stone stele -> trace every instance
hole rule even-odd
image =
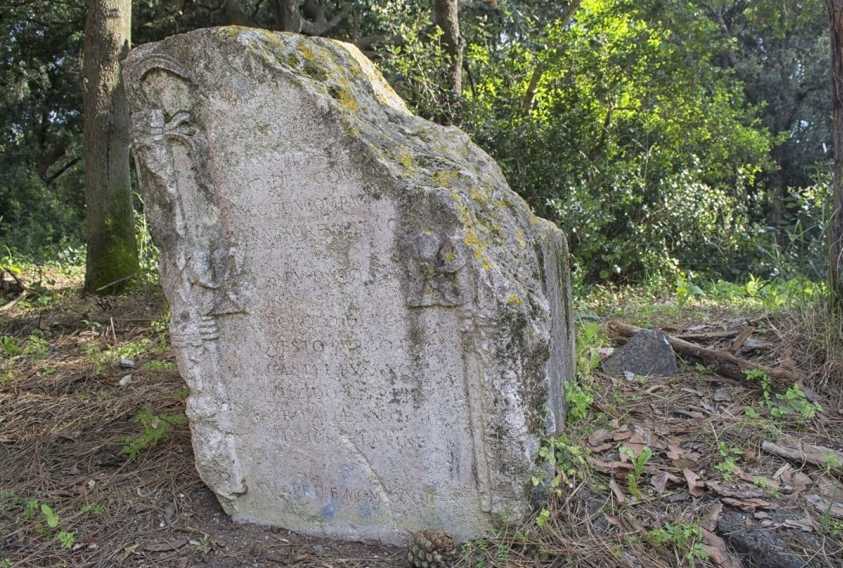
[[[187,403],[197,470],[233,519],[283,527],[306,534],[401,543],[416,529],[439,529],[462,541],[483,534],[501,520],[515,520],[531,508],[531,477],[540,467],[536,455],[543,437],[560,431],[564,423],[563,383],[573,375],[573,337],[566,241],[556,226],[533,215],[524,201],[510,190],[498,166],[459,129],[443,127],[414,116],[360,50],[338,41],[235,27],[198,30],[134,49],[125,62],[124,73],[132,118],[132,145],[152,234],[161,251],[160,278],[172,310],[171,337],[181,374],[191,390]]]

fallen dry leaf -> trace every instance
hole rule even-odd
[[[695,497],[701,497],[704,493],[705,483],[700,481],[698,475],[689,469],[684,469],[683,474],[687,483],[689,494]]]
[[[729,552],[724,540],[712,531],[705,528],[703,530],[704,549],[708,554],[710,560],[717,566],[724,568],[742,568],[741,562],[732,556]]]
[[[613,493],[618,504],[623,505],[626,499],[622,489],[621,488],[614,478],[609,480],[609,486]]]
[[[661,471],[651,477],[650,482],[657,493],[663,493],[665,490],[668,483],[676,483],[681,482],[681,479],[674,475],[666,471]]]
[[[701,524],[703,528],[713,532],[715,531],[724,506],[718,501],[709,507],[704,516]]]
[[[725,504],[735,507],[747,512],[754,512],[760,508],[770,509],[772,505],[768,502],[758,498],[746,499],[740,499],[728,497],[722,497],[721,501]]]

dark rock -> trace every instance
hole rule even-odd
[[[626,373],[645,376],[667,376],[675,374],[678,370],[677,360],[675,354],[664,333],[654,330],[645,330],[636,334],[623,346],[615,350],[604,362],[602,367],[605,372],[613,375],[622,376]]]
[[[823,562],[821,557],[812,557],[809,553],[822,549],[822,544],[813,534],[807,534],[795,529],[763,527],[746,514],[734,511],[724,512],[718,521],[717,532],[727,544],[742,556],[741,560],[746,568],[802,568],[831,565]],[[788,518],[795,519],[794,515],[783,512],[772,512],[772,519],[780,522]]]

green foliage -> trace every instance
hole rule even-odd
[[[572,443],[564,434],[557,437],[545,440],[538,453],[540,460],[554,469],[555,473],[549,484],[552,489],[558,492],[563,485],[573,489],[575,480],[585,478],[588,474],[587,450],[579,445]],[[532,478],[533,485],[538,486],[547,481],[539,475]]]
[[[140,434],[124,438],[122,452],[130,459],[134,459],[142,453],[164,441],[169,437],[173,426],[183,425],[187,420],[182,414],[156,415],[147,407],[139,411],[135,417],[135,421],[141,425],[143,430]]]
[[[583,377],[589,377],[594,370],[599,366],[601,361],[599,353],[599,349],[608,345],[609,341],[601,325],[597,322],[578,320],[576,330],[576,365],[578,374]]]
[[[757,120],[738,83],[712,63],[718,30],[711,20],[692,17],[682,6],[651,1],[585,0],[577,13],[574,26],[551,20],[539,34],[545,50],[535,52],[516,42],[500,48],[493,58],[484,51],[468,49],[470,65],[486,78],[469,91],[471,115],[469,124],[483,144],[501,161],[514,187],[542,213],[556,218],[570,232],[574,254],[589,280],[639,280],[657,273],[675,274],[680,267],[708,272],[732,264],[735,256],[751,253],[751,239],[756,232],[749,215],[754,203],[749,191],[766,165],[772,139]],[[529,85],[537,77],[532,98]]]
[[[76,536],[75,532],[59,531],[56,535],[57,540],[59,541],[63,548],[68,549],[72,548],[76,541]]]
[[[59,526],[59,517],[49,505],[43,502],[40,506],[40,510],[43,515],[45,520],[48,527],[54,529]]]
[[[792,385],[782,394],[773,394],[770,379],[766,373],[758,369],[752,369],[744,373],[747,379],[759,382],[762,392],[763,403],[772,417],[778,419],[792,416],[802,421],[813,419],[817,412],[822,412],[821,406],[808,400],[804,392],[799,385]]]
[[[708,559],[708,554],[704,547],[702,529],[696,523],[667,523],[662,527],[649,531],[646,536],[649,541],[657,546],[670,548],[676,556],[685,560],[693,567],[697,561],[703,561]]]
[[[0,336],[0,347],[5,357],[10,358],[21,355],[23,351],[14,337],[10,336]]]
[[[37,530],[44,535],[52,534],[64,549],[71,549],[76,541],[76,533],[73,531],[69,531],[62,527],[61,518],[54,508],[47,503],[34,499],[28,499],[22,502],[23,510],[20,518],[27,522],[34,523]],[[10,494],[3,500],[9,500],[13,502],[19,501],[14,495]],[[82,514],[86,511],[83,509]]]
[[[9,336],[0,336],[0,350],[5,357],[11,359],[17,357],[25,357],[36,360],[45,358],[49,353],[50,345],[39,332],[34,332],[21,343],[16,338]]]
[[[590,391],[585,389],[574,381],[570,381],[565,388],[565,394],[567,410],[566,420],[570,423],[575,423],[587,417],[593,402],[593,395]]]
[[[675,291],[677,304],[681,307],[685,307],[689,301],[696,297],[700,297],[705,295],[705,292],[698,286],[691,281],[690,276],[683,273],[679,273],[676,278]]]
[[[94,342],[88,343],[83,346],[83,350],[87,358],[93,364],[96,375],[101,375],[110,367],[116,365],[121,358],[135,359],[139,356],[151,351],[154,346],[151,340],[147,338],[143,338],[125,343],[119,346],[105,349],[98,343]]]
[[[641,498],[641,492],[639,483],[646,467],[653,455],[652,450],[648,447],[644,447],[637,455],[634,450],[627,446],[623,446],[620,451],[621,455],[626,456],[630,461],[634,469],[627,474],[627,487],[630,494],[639,499]]]
[[[734,475],[738,470],[737,459],[743,456],[743,451],[739,448],[732,447],[725,443],[719,441],[718,450],[722,460],[713,467],[720,473],[724,480],[731,481]]]

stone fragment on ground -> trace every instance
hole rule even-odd
[[[563,383],[573,376],[573,322],[565,238],[555,225],[534,216],[525,202],[509,189],[499,167],[462,132],[414,117],[357,47],[326,39],[232,27],[199,30],[134,49],[124,66],[133,124],[133,147],[152,233],[161,250],[162,285],[172,308],[171,337],[180,370],[191,391],[187,406],[199,473],[234,519],[275,525],[314,535],[402,543],[410,532],[439,528],[461,541],[487,533],[501,515],[513,520],[526,513],[541,440],[564,426]]]
[[[678,370],[678,366],[676,356],[664,333],[657,330],[643,330],[632,336],[626,344],[614,350],[602,364],[603,371],[609,374],[622,377],[629,374],[640,376],[669,376],[675,374]]]
[[[745,568],[809,568],[817,566],[831,566],[824,557],[814,555],[822,554],[822,542],[817,536],[801,529],[804,514],[800,512],[771,512],[766,515],[768,521],[766,526],[754,518],[752,514],[733,511],[724,511],[717,522],[717,533],[736,551],[740,554],[742,563]]]

